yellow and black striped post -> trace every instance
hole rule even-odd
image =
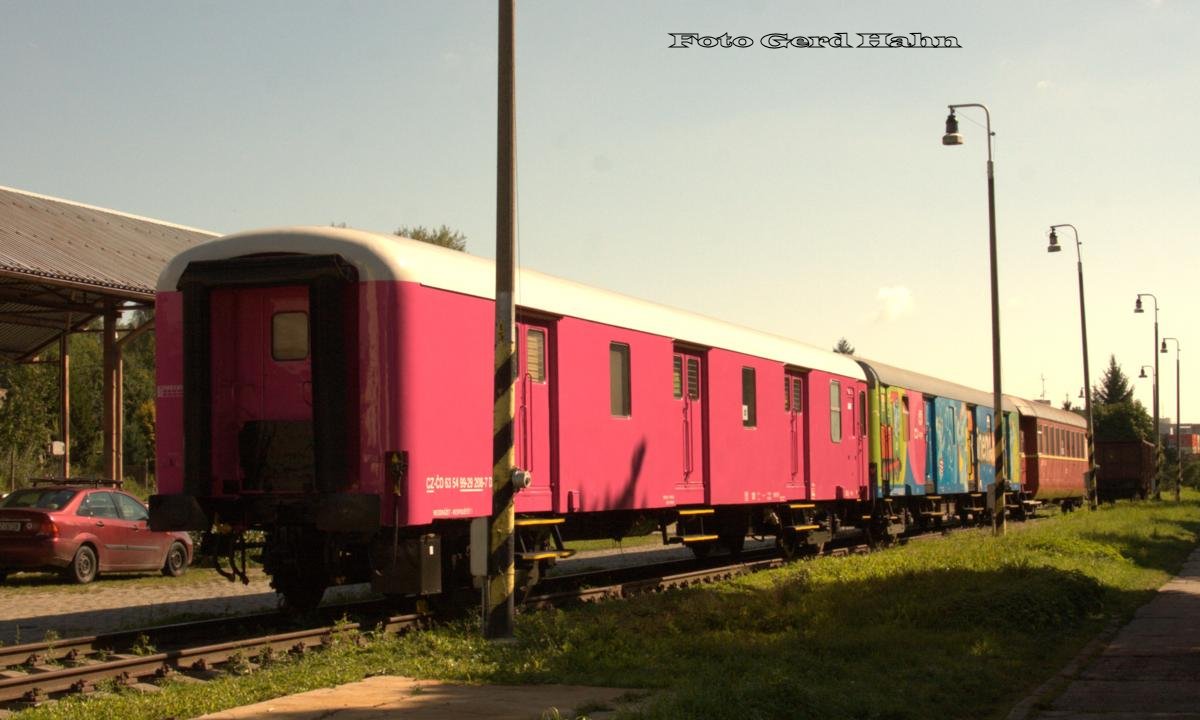
[[[515,269],[515,0],[499,0],[497,194],[495,359],[494,368],[493,461],[492,508],[488,536],[488,574],[483,593],[483,615],[484,635],[489,638],[507,638],[513,635],[515,577],[514,528],[515,523],[513,475],[514,465],[514,425],[516,361],[514,285]]]

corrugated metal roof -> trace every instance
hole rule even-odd
[[[170,258],[189,247],[216,236],[212,233],[0,186],[0,358],[16,361],[25,360],[56,340],[66,330],[78,329],[102,312],[105,302],[136,302],[144,305],[153,303],[156,278]]]
[[[1078,427],[1087,427],[1086,418],[1074,412],[1061,409],[1048,404],[1027,400],[1014,396],[1005,395],[1004,397],[1014,403],[1022,415],[1040,418]]]
[[[157,277],[169,259],[190,246],[214,237],[213,233],[0,186],[0,269],[12,274],[70,282],[99,289],[123,291],[152,298]]]

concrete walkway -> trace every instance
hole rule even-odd
[[[644,698],[647,693],[622,689],[557,685],[507,686],[464,685],[389,676],[378,676],[345,685],[302,693],[203,716],[200,720],[249,720],[253,718],[276,717],[291,720],[369,720],[401,717],[407,720],[463,720],[475,718],[494,720],[540,720],[546,718],[574,718],[583,713],[594,720],[611,717],[621,708]]]
[[[1133,620],[1118,633],[1101,653],[1089,662],[1049,707],[1034,717],[1045,720],[1128,720],[1141,719],[1200,720],[1200,548],[1193,552],[1177,577],[1162,587],[1152,601],[1138,610]]]

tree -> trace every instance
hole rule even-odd
[[[401,226],[393,233],[398,236],[405,237],[458,251],[465,251],[467,238],[464,234],[458,231],[452,230],[443,224],[435,230],[420,226]]]
[[[1153,421],[1140,401],[1133,400],[1117,403],[1093,404],[1093,422],[1095,439],[1100,441],[1111,440],[1133,440],[1140,439],[1153,442],[1154,436]]]
[[[1110,363],[1101,379],[1100,384],[1093,388],[1093,405],[1099,405],[1117,404],[1131,401],[1133,397],[1133,389],[1116,360],[1114,355],[1110,355]]]
[[[844,337],[840,337],[833,349],[834,352],[842,354],[853,355],[857,349]]]

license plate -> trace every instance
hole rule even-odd
[[[20,521],[0,521],[0,531],[11,532],[20,532],[22,525]]]

